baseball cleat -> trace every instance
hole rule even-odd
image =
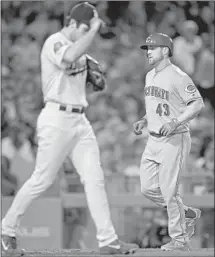
[[[7,256],[23,256],[25,254],[25,250],[23,249],[18,249],[17,246],[17,241],[15,237],[8,236],[6,235],[2,235],[1,238],[1,245],[2,253]]]
[[[183,243],[179,241],[175,240],[171,240],[170,242],[162,246],[161,245],[161,250],[166,251],[190,251],[190,247],[189,243],[185,242],[187,243]]]
[[[111,243],[105,246],[101,247],[100,248],[100,254],[105,254],[109,255],[114,254],[131,254],[135,252],[139,247],[138,245],[129,243],[126,243],[122,241],[117,239]]]
[[[195,230],[195,221],[201,217],[201,210],[191,207],[189,207],[190,211],[192,211],[194,215],[193,216],[192,218],[188,217],[187,218],[185,213],[186,225],[186,231],[189,238],[190,240],[191,238],[194,234]]]

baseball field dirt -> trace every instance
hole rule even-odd
[[[130,256],[139,257],[191,257],[214,257],[214,248],[210,248],[206,249],[193,249],[190,251],[180,251],[168,252],[157,249],[139,249],[136,253],[129,255],[101,255],[97,252],[89,250],[78,250],[74,249],[70,250],[54,250],[48,251],[50,250],[36,251],[27,251],[24,256],[25,257],[73,257],[71,256],[78,257],[82,257],[80,256],[87,257],[116,257],[123,256],[132,257]],[[5,255],[4,254],[1,256],[6,257],[17,257],[19,256],[15,254]]]

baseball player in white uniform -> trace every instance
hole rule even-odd
[[[169,58],[172,54],[173,50],[173,44],[171,38],[164,34],[158,33],[154,33],[147,38],[145,43],[141,48],[147,51],[147,57],[150,65],[155,66],[146,74],[145,87],[144,91],[146,115],[141,120],[134,124],[134,132],[141,135],[143,127],[147,125],[149,133],[148,141],[142,156],[140,169],[141,191],[148,198],[160,206],[167,208],[168,216],[169,220],[168,225],[169,234],[172,239],[169,243],[162,246],[161,250],[190,250],[189,241],[194,232],[194,222],[201,214],[200,210],[183,205],[178,189],[180,179],[180,175],[186,167],[186,164],[191,146],[191,142],[188,123],[192,119],[200,112],[204,105],[202,98],[190,77],[176,66],[172,64]]]
[[[88,105],[86,98],[86,52],[101,26],[102,22],[98,15],[95,7],[85,2],[74,6],[70,12],[65,25],[62,30],[48,37],[43,46],[41,53],[42,88],[45,105],[40,114],[37,121],[38,147],[35,169],[31,177],[23,186],[17,194],[10,208],[2,221],[2,249],[5,251],[18,251],[16,240],[16,230],[22,217],[33,200],[40,196],[53,183],[64,160],[69,157],[73,163],[84,185],[89,209],[96,226],[97,232],[97,236],[100,252],[104,254],[114,254],[134,252],[139,246],[125,243],[119,240],[112,223],[104,184],[104,176],[103,171],[100,165],[100,159],[97,141],[91,126],[84,113],[85,109]]]

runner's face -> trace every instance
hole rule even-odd
[[[164,57],[163,52],[161,47],[155,46],[148,46],[147,53],[147,55],[148,61],[150,65],[154,65],[164,59]]]

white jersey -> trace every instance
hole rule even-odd
[[[42,90],[44,98],[44,102],[51,101],[64,104],[82,105],[86,107],[88,104],[86,98],[86,86],[85,88],[87,71],[86,60],[86,56],[84,55],[79,59],[75,62],[71,63],[67,63],[63,61],[63,57],[66,51],[73,43],[66,38],[61,32],[57,32],[46,39],[41,52],[41,63],[42,85]]]

